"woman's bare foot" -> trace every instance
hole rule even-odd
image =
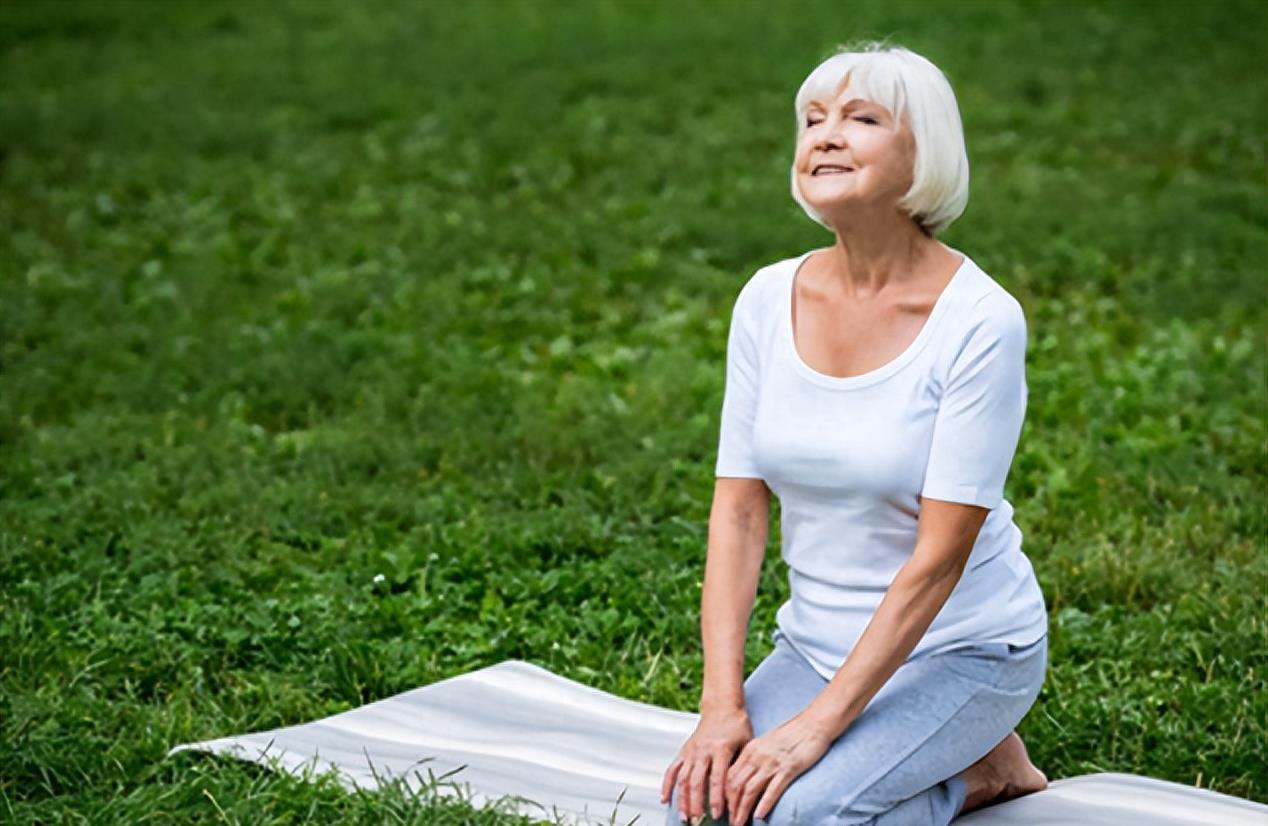
[[[1045,789],[1048,785],[1047,776],[1030,762],[1026,747],[1014,730],[986,755],[962,774],[966,784],[966,799],[960,813]]]

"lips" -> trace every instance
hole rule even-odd
[[[819,164],[812,168],[812,176],[816,176],[830,174],[842,174],[854,171],[852,167],[848,167],[843,165],[831,164]]]

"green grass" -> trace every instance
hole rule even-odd
[[[1021,300],[1030,322],[1029,414],[1007,489],[1052,613],[1051,673],[1020,733],[1050,778],[1100,771],[1136,772],[1267,802],[1265,476],[1266,88],[1260,39],[1268,17],[1260,3],[961,3],[559,2],[528,3],[9,3],[0,10],[0,600],[0,819],[24,823],[519,822],[512,816],[402,793],[352,794],[225,760],[163,755],[172,744],[308,720],[514,657],[625,697],[694,711],[700,691],[699,601],[729,305],[755,267],[831,241],[787,196],[794,91],[837,42],[883,35],[929,56],[949,74],[961,101],[975,182],[968,212],[945,234]],[[775,610],[787,595],[776,521],[750,633],[749,668],[767,654]]]

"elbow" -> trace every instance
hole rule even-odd
[[[724,520],[746,531],[759,522],[764,525],[769,516],[770,500],[770,492],[763,480],[747,478],[729,478],[721,477],[716,480],[713,502],[713,512]]]
[[[914,558],[905,565],[901,571],[904,583],[917,590],[923,591],[930,590],[935,591],[944,590],[948,592],[953,589],[959,581],[967,565],[968,553],[942,556],[936,559]]]

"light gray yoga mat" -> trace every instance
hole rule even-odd
[[[477,807],[513,795],[506,808],[549,822],[660,826],[666,815],[658,796],[663,772],[694,728],[698,715],[622,698],[567,679],[526,661],[509,660],[309,723],[176,746],[167,754],[190,750],[227,755],[304,776],[333,770],[344,787],[374,789],[396,778],[413,790],[429,784],[440,794],[459,795]],[[1268,806],[1193,787],[1130,774],[1099,773],[1051,781],[1044,791],[975,811],[956,820],[957,826],[1182,826],[1268,826]]]

